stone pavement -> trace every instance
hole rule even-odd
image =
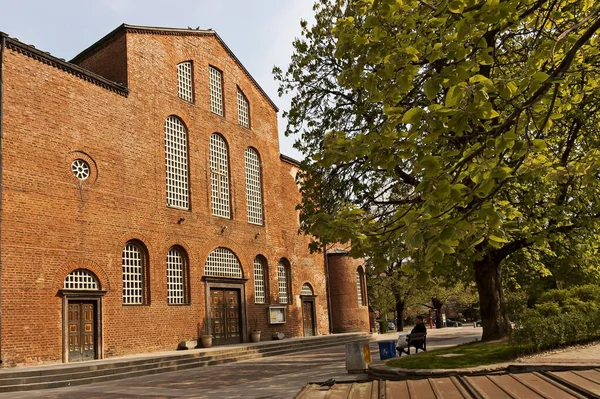
[[[559,350],[546,352],[542,354],[532,356],[520,359],[520,362],[529,363],[540,363],[563,364],[572,364],[593,363],[600,364],[600,342],[596,342],[591,344]]]

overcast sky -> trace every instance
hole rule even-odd
[[[281,153],[300,160],[302,155],[291,147],[295,138],[284,138],[285,121],[280,114],[289,107],[289,98],[280,98],[277,94],[277,85],[271,73],[273,66],[287,67],[293,50],[291,41],[300,35],[300,19],[312,20],[312,0],[113,0],[0,0],[0,31],[57,57],[69,60],[123,23],[161,27],[213,29],[217,32],[279,108],[279,132]]]

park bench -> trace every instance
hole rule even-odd
[[[427,332],[419,333],[408,334],[407,339],[407,343],[408,345],[406,349],[406,353],[410,356],[410,350],[411,346],[415,348],[415,353],[418,353],[418,350],[426,351],[426,340]],[[402,349],[397,348],[400,357],[404,351]]]

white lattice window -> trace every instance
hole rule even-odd
[[[278,282],[279,302],[281,304],[289,304],[289,288],[288,269],[287,265],[282,261],[280,261],[277,267]]]
[[[144,304],[144,299],[143,275],[144,273],[144,257],[141,249],[136,243],[127,243],[123,250],[122,257],[123,294],[123,304]]]
[[[363,290],[362,277],[362,272],[360,269],[356,271],[356,283],[357,289],[358,303],[359,307],[364,305]]]
[[[210,99],[210,111],[223,117],[223,101],[222,78],[222,72],[215,68],[209,65],[209,77]]]
[[[258,257],[254,259],[254,276],[255,298],[255,303],[265,303],[265,293],[266,289],[265,284],[265,263]]]
[[[211,178],[211,198],[212,214],[219,217],[230,218],[229,182],[228,161],[228,150],[227,145],[223,137],[218,134],[212,134],[210,138],[209,151]]]
[[[193,102],[193,83],[192,64],[191,60],[186,62],[183,62],[177,65],[178,79],[178,93],[179,97],[189,102]]]
[[[187,142],[187,134],[186,129],[182,121],[178,117],[170,116],[166,119],[165,126],[165,153],[166,175],[167,206],[184,209],[189,209],[188,186],[188,165]]]
[[[255,150],[251,148],[247,148],[245,151],[245,172],[246,188],[247,210],[247,219],[249,223],[261,225],[263,224],[263,211],[261,189],[261,169],[259,156]]]
[[[66,277],[63,284],[63,289],[80,290],[98,290],[99,286],[98,282],[96,278],[90,271],[82,269],[77,269],[72,272],[68,275]]]
[[[313,296],[314,294],[314,293],[310,284],[306,283],[302,286],[301,290],[301,294],[299,295],[306,296]]]
[[[207,276],[225,277],[236,278],[242,278],[242,271],[240,262],[232,251],[226,248],[219,247],[210,253],[206,261],[204,275]]]
[[[185,270],[185,258],[181,250],[177,248],[171,248],[167,255],[167,296],[168,304],[186,304],[186,300],[185,277],[186,279]]]
[[[242,91],[238,88],[237,94],[238,114],[238,123],[242,126],[248,128],[250,127],[249,107],[249,103]]]

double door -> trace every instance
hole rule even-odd
[[[68,308],[68,358],[69,362],[73,362],[96,359],[96,355],[97,330],[95,321],[96,319],[96,301],[69,301]]]
[[[237,343],[242,342],[241,329],[240,292],[241,290],[233,289],[210,288],[210,301],[211,299],[210,314],[213,339],[213,344],[217,345]]]

